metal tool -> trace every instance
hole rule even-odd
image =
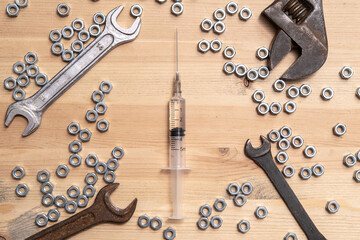
[[[327,59],[328,51],[328,45],[323,12],[322,0],[277,0],[262,12],[280,29],[275,37],[272,46],[270,57],[270,70],[274,69],[281,60],[295,47],[300,48],[301,54],[294,64],[284,73],[281,79],[288,80],[294,80],[306,77],[320,69]]]
[[[111,203],[110,198],[111,193],[119,186],[119,183],[113,183],[108,185],[107,185],[100,190],[92,206],[81,212],[67,219],[29,237],[25,240],[60,240],[65,239],[78,233],[86,229],[101,223],[109,223],[109,222],[122,224],[130,220],[136,208],[137,203],[137,199],[134,199],[125,209],[121,209],[116,207]]]
[[[110,11],[106,18],[106,23],[103,32],[81,53],[63,69],[59,73],[54,76],[52,80],[31,97],[27,99],[11,104],[6,112],[5,125],[9,126],[15,116],[18,115],[25,117],[28,121],[28,125],[22,135],[27,136],[34,132],[40,125],[43,112],[58,98],[98,62],[103,57],[109,52],[117,46],[134,40],[139,34],[141,26],[141,21],[139,17],[135,20],[133,24],[129,29],[125,29],[119,26],[116,21],[117,17],[124,8],[120,6]]]
[[[253,160],[256,164],[262,168],[284,201],[290,211],[302,229],[309,240],[325,240],[326,238],[321,234],[312,221],[305,210],[295,194],[275,164],[271,152],[271,144],[265,137],[261,136],[262,144],[259,148],[254,149],[249,139],[245,145],[245,152],[246,156]]]
[[[171,173],[171,189],[172,193],[173,213],[172,217],[169,219],[179,220],[183,219],[182,203],[183,199],[183,185],[184,171],[191,169],[187,168],[186,169],[185,156],[185,99],[181,95],[181,85],[180,76],[178,68],[178,34],[176,30],[176,48],[177,68],[174,86],[174,96],[170,99],[169,106],[169,138],[170,146],[169,167],[162,170],[169,170]]]

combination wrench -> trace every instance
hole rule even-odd
[[[247,141],[245,145],[245,152],[246,156],[253,160],[256,164],[262,168],[278,192],[281,197],[309,240],[327,240],[320,232],[312,221],[295,194],[277,167],[273,159],[271,152],[271,144],[265,137],[261,136],[262,144],[259,148],[254,148],[252,145],[250,140]]]
[[[25,117],[29,123],[22,134],[24,137],[29,135],[35,131],[40,125],[42,116],[45,110],[58,98],[88,71],[101,59],[114,48],[120,45],[134,40],[139,34],[141,26],[141,20],[138,16],[133,24],[129,29],[125,29],[119,26],[116,19],[124,8],[120,6],[110,11],[108,15],[107,15],[104,29],[102,33],[72,61],[67,65],[57,74],[48,83],[32,96],[24,100],[13,103],[8,107],[5,119],[5,124],[8,128],[15,116],[19,115]]]
[[[119,183],[112,183],[107,185],[100,190],[92,206],[65,220],[60,222],[25,239],[26,240],[63,240],[68,238],[93,226],[97,225],[101,223],[113,223],[122,224],[128,222],[134,214],[136,208],[137,202],[136,198],[124,209],[117,208],[111,203],[110,196],[113,191],[119,186]]]

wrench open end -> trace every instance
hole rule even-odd
[[[270,150],[271,152],[271,145],[269,141],[263,136],[261,136],[262,145],[260,147],[256,148],[253,147],[250,139],[248,140],[247,141],[245,145],[245,155],[252,159],[253,158],[257,158],[266,155]]]
[[[138,16],[130,28],[127,29],[120,27],[118,23],[117,24],[117,19],[123,9],[123,6],[119,6],[111,11],[110,12],[107,16],[106,23],[107,21],[106,26],[111,26],[115,28],[116,30],[122,34],[129,35],[133,37],[130,39],[135,39],[139,33],[140,32],[141,24],[141,18],[139,17]]]
[[[137,203],[137,199],[135,198],[125,209],[121,209],[113,205],[110,199],[110,197],[111,193],[115,191],[118,187],[120,183],[112,183],[102,188],[96,197],[94,205],[99,202],[104,202],[106,206],[106,209],[102,209],[100,213],[104,214],[104,217],[106,214],[106,218],[102,219],[108,222],[123,223],[127,222],[131,218],[135,211]],[[98,204],[96,204],[100,206],[102,205]]]
[[[8,108],[5,119],[5,126],[8,127],[16,116],[21,116],[27,119],[28,123],[23,133],[22,134],[23,137],[27,136],[34,132],[40,125],[41,120],[41,116],[36,115],[36,114],[25,106],[22,101],[11,104]]]

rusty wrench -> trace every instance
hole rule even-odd
[[[31,97],[21,101],[11,104],[8,108],[5,119],[5,125],[9,126],[15,116],[18,115],[25,117],[29,123],[21,136],[27,136],[34,132],[40,125],[43,112],[58,98],[78,80],[97,63],[100,59],[117,46],[134,40],[139,34],[141,26],[141,21],[139,17],[137,17],[133,24],[129,29],[125,29],[119,26],[116,21],[118,16],[124,7],[120,6],[110,11],[108,15],[107,14],[104,30],[99,36],[72,61],[57,74],[53,78],[52,80]]]
[[[262,144],[259,148],[253,148],[250,140],[247,141],[245,147],[245,152],[246,156],[253,160],[256,164],[262,168],[284,201],[290,211],[302,229],[309,240],[327,240],[319,231],[314,224],[291,188],[275,164],[271,152],[271,144],[265,137],[261,136]]]
[[[125,209],[120,209],[112,205],[110,198],[111,193],[119,186],[119,183],[114,183],[107,185],[100,190],[92,206],[73,216],[42,231],[37,233],[36,234],[25,239],[26,240],[60,240],[65,239],[97,224],[110,222],[115,223],[125,223],[130,220],[136,208],[137,200],[138,199],[134,199]]]
[[[285,80],[294,80],[306,77],[320,69],[327,59],[328,51],[328,45],[323,10],[322,0],[277,0],[262,12],[280,29],[275,37],[271,48],[270,61],[270,69],[275,68],[285,55],[289,53],[295,46],[301,49],[301,55],[289,69],[285,72],[281,78]]]

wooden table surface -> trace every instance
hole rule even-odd
[[[162,231],[170,225],[177,230],[177,239],[282,239],[288,231],[296,233],[299,239],[307,239],[264,173],[250,160],[243,155],[244,142],[250,137],[255,145],[260,144],[259,136],[286,125],[291,127],[294,135],[302,135],[306,145],[315,145],[318,153],[314,159],[305,159],[301,150],[289,149],[289,164],[294,166],[297,172],[288,182],[319,229],[327,239],[359,239],[360,205],[360,185],[353,180],[353,173],[359,166],[348,168],[343,165],[343,155],[357,152],[359,148],[360,112],[360,100],[355,97],[355,89],[360,86],[358,72],[360,68],[359,27],[360,2],[356,0],[328,0],[324,2],[329,51],[328,61],[317,73],[306,79],[288,84],[299,86],[304,83],[310,84],[313,90],[310,97],[295,99],[297,110],[293,115],[284,114],[260,116],[255,112],[256,105],[251,98],[253,92],[258,89],[264,90],[268,104],[275,101],[283,104],[288,100],[285,94],[272,91],[272,83],[296,60],[297,54],[289,54],[266,80],[257,82],[246,88],[240,79],[233,75],[227,76],[221,70],[226,61],[220,52],[202,54],[197,51],[197,43],[202,39],[220,39],[224,46],[235,46],[237,54],[233,62],[255,68],[267,63],[256,60],[255,53],[260,46],[269,46],[276,31],[274,27],[260,14],[273,0],[244,0],[239,2],[240,7],[246,6],[252,8],[253,16],[248,22],[239,21],[238,16],[228,16],[225,21],[227,28],[225,33],[219,36],[201,31],[198,24],[205,18],[211,18],[214,10],[225,6],[228,0],[204,0],[184,1],[185,9],[183,16],[177,17],[170,14],[171,0],[161,5],[152,0],[127,1],[103,0],[99,2],[66,0],[71,7],[70,17],[60,18],[55,11],[59,1],[31,0],[29,6],[21,10],[18,18],[9,18],[4,10],[9,1],[1,1],[0,28],[0,71],[2,80],[13,75],[12,65],[30,51],[38,53],[40,71],[52,77],[66,65],[59,58],[51,54],[48,36],[51,30],[69,26],[74,18],[83,18],[88,28],[92,23],[93,14],[100,11],[106,13],[120,4],[126,6],[119,19],[120,26],[129,26],[133,20],[128,13],[132,4],[139,3],[144,9],[141,33],[135,41],[118,47],[108,55],[52,105],[44,114],[40,128],[30,136],[23,138],[21,134],[27,121],[20,117],[16,118],[9,128],[0,127],[0,235],[8,239],[23,239],[41,230],[34,223],[36,215],[50,210],[41,205],[40,185],[36,179],[37,171],[47,169],[51,174],[51,181],[55,186],[54,195],[64,194],[71,185],[84,186],[84,176],[93,170],[83,164],[76,168],[71,167],[69,176],[63,180],[54,175],[58,164],[67,164],[69,156],[68,144],[76,138],[67,133],[66,128],[70,122],[79,122],[82,128],[89,128],[93,134],[90,142],[84,144],[80,155],[84,158],[90,153],[97,154],[101,161],[107,161],[113,148],[118,145],[125,149],[126,155],[120,162],[116,180],[121,186],[110,197],[115,206],[124,207],[135,197],[139,200],[134,217],[125,225],[102,224],[75,236],[70,239],[162,239]],[[186,159],[191,171],[185,178],[184,208],[186,219],[182,222],[171,222],[167,220],[171,213],[170,176],[160,170],[168,165],[168,106],[175,70],[175,28],[179,30],[180,48],[180,68],[183,85],[183,96],[187,99]],[[84,117],[87,110],[95,107],[90,98],[92,93],[104,79],[112,82],[113,90],[104,100],[109,108],[104,117],[110,122],[110,131],[100,134],[93,124],[87,123]],[[196,223],[199,218],[199,207],[204,204],[212,204],[218,197],[227,200],[227,210],[218,214],[224,219],[221,229],[198,230]],[[235,207],[225,189],[230,182],[251,182],[255,188],[244,208]],[[136,218],[144,214],[163,219],[163,230],[139,229]],[[301,167],[310,167],[317,163],[324,165],[325,175],[305,181],[297,175]],[[13,101],[10,91],[0,88],[0,116],[4,117],[7,108]],[[343,66],[352,66],[356,73],[349,81],[342,80],[338,74]],[[16,197],[14,190],[19,183],[25,183],[31,188],[26,198]],[[10,174],[15,165],[25,167],[26,175],[21,181],[13,179]],[[319,97],[323,87],[332,87],[336,93],[332,101],[324,101]],[[346,124],[348,131],[343,137],[333,136],[332,127],[339,122]],[[328,214],[324,207],[329,200],[335,200],[341,205],[338,214]],[[270,214],[263,220],[257,220],[253,214],[257,206],[266,206]],[[250,220],[251,230],[243,235],[237,231],[237,224],[242,219]],[[39,89],[32,80],[26,91],[28,97]],[[61,208],[61,221],[71,216]],[[100,189],[104,184],[101,175],[95,188]],[[65,47],[69,48],[71,41],[63,40]],[[273,156],[278,151],[273,144]]]

